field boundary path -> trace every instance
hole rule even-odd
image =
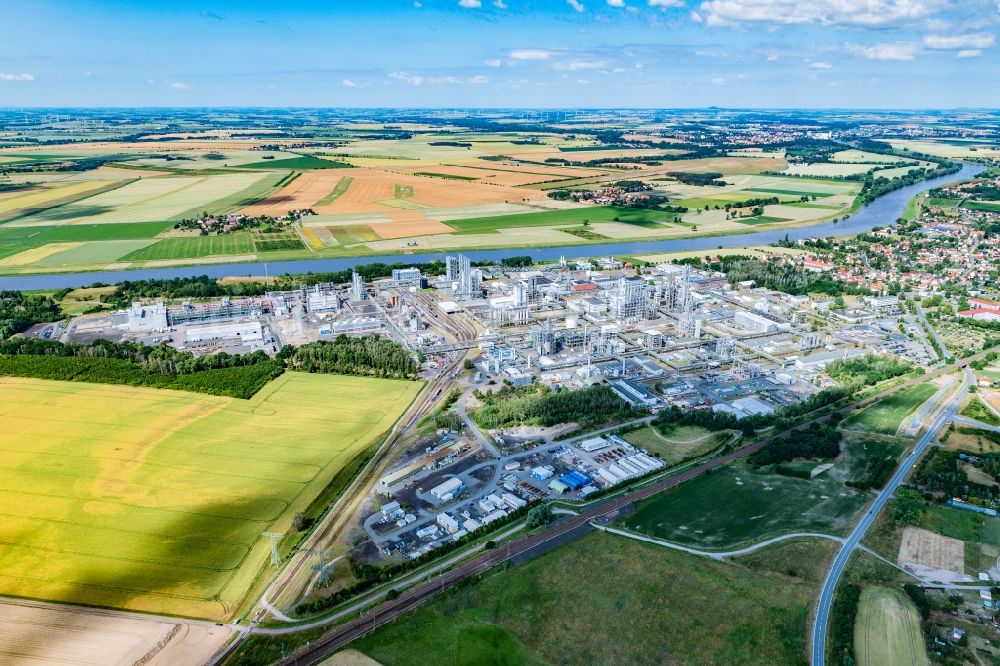
[[[593,527],[602,531],[675,550],[720,561],[733,557],[737,557],[748,554],[786,540],[811,538],[831,540],[843,544],[846,539],[838,536],[814,532],[796,532],[778,536],[738,549],[726,551],[714,551],[702,550],[672,542],[652,537],[648,537],[626,530],[591,523]],[[860,549],[890,566],[919,580],[923,583],[922,579],[879,554],[862,545]]]

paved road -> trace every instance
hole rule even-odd
[[[847,538],[832,564],[823,585],[813,627],[812,640],[812,666],[825,666],[826,638],[833,597],[839,579],[851,556],[878,515],[901,484],[941,428],[952,420],[970,384],[970,372],[966,369],[963,373],[963,383],[959,390],[953,394],[949,402],[939,411],[926,431],[877,497],[866,514]]]
[[[782,433],[691,468],[644,488],[608,500],[576,517],[558,523],[546,531],[512,541],[500,550],[488,551],[443,574],[433,581],[409,589],[396,599],[378,605],[368,614],[340,625],[280,663],[301,665],[317,663],[363,634],[409,610],[440,591],[467,577],[481,573],[513,557],[528,553],[600,517],[616,511],[632,502],[641,500],[696,477],[710,469],[714,469],[751,455],[770,442],[790,434]],[[916,385],[934,377],[954,372],[994,351],[1000,350],[998,346],[903,382],[891,388],[855,402],[848,409],[861,409],[893,393]],[[829,420],[827,413],[802,424],[794,430],[801,430],[812,424]],[[255,634],[262,631],[258,628],[254,628]],[[325,623],[332,623],[334,619],[328,619]]]

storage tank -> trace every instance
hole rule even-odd
[[[579,319],[578,315],[574,314],[570,314],[566,316],[565,325],[567,329],[576,329],[578,326]]]

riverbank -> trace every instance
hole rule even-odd
[[[848,236],[867,231],[877,226],[890,226],[901,217],[911,199],[921,192],[948,183],[972,178],[986,169],[980,165],[965,163],[959,172],[917,183],[886,194],[841,221],[799,226],[784,226],[780,228],[734,235],[698,236],[652,241],[631,241],[612,243],[585,243],[539,248],[524,247],[488,249],[462,252],[473,261],[494,260],[516,256],[531,256],[536,262],[555,261],[562,257],[569,259],[599,256],[620,255],[631,256],[758,246],[772,244],[786,237],[792,241],[806,238]],[[0,289],[17,290],[54,289],[87,286],[96,283],[115,283],[126,280],[163,279],[204,275],[215,278],[263,275],[297,274],[345,270],[357,265],[404,262],[426,263],[458,252],[425,252],[408,254],[403,253],[269,262],[226,263],[129,270],[107,270],[0,277]]]

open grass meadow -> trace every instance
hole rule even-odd
[[[665,435],[652,426],[646,426],[624,435],[624,439],[634,446],[645,449],[652,454],[660,456],[669,464],[677,464],[683,461],[705,455],[719,448],[730,436],[730,432],[712,432],[699,427],[689,426],[680,426]]]
[[[891,436],[895,435],[903,421],[916,410],[937,391],[938,387],[930,383],[924,383],[894,394],[855,413],[841,423],[841,428],[869,432]]]
[[[387,666],[410,664],[502,664],[509,666],[532,664],[740,664],[749,665],[806,664],[807,617],[818,586],[813,582],[729,563],[720,563],[603,533],[592,533],[525,564],[488,574],[483,581],[453,589],[354,642],[351,646]]]
[[[447,221],[446,224],[462,232],[486,232],[498,229],[535,226],[579,225],[586,219],[592,222],[611,222],[616,220],[622,223],[658,227],[657,220],[673,219],[674,214],[657,211],[609,206],[595,206],[597,207],[544,211],[529,213],[493,216]]]
[[[638,503],[635,511],[624,519],[624,527],[638,533],[688,545],[720,550],[756,542],[785,533],[804,531],[839,533],[849,528],[855,513],[863,507],[867,495],[846,486],[832,471],[808,480],[756,472],[743,465],[731,465],[685,483],[672,490]]]
[[[867,587],[862,592],[855,622],[854,639],[854,648],[859,666],[926,666],[930,663],[925,647],[920,618],[916,607],[906,594],[899,590],[880,587]]]
[[[0,432],[5,433],[0,460],[4,483],[0,493],[0,564],[0,594],[222,620],[237,611],[269,557],[270,547],[262,531],[288,532],[293,514],[306,509],[344,468],[370,447],[410,403],[420,387],[418,382],[287,372],[247,400],[165,390],[6,377],[0,378]]]
[[[11,227],[0,224],[0,259],[52,243],[84,243],[94,241],[123,240],[139,240],[150,239],[173,226],[170,222],[150,222],[129,224],[86,224],[67,226],[33,227]]]
[[[235,232],[229,234],[219,235],[193,236],[178,238],[166,238],[158,241],[153,244],[121,256],[123,261],[140,261],[194,258],[217,255],[233,255],[250,254],[254,252],[254,246],[250,232]]]

